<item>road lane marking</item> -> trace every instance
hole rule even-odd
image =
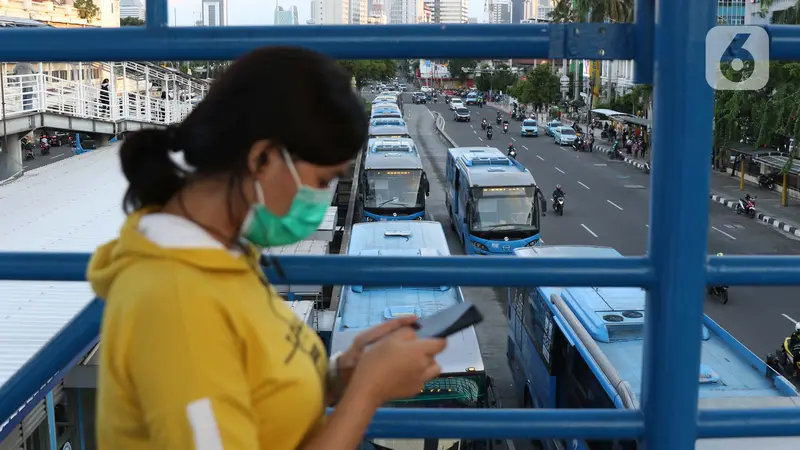
[[[477,134],[477,131],[475,130],[473,130],[473,133]]]
[[[563,174],[565,174],[565,172],[564,171],[557,167],[555,167],[556,170]]]
[[[735,240],[737,239],[733,236],[713,226],[711,228],[716,231],[728,237],[733,240]]]
[[[796,324],[799,321],[797,321],[791,317],[786,314],[782,314],[783,317],[792,322]]]
[[[482,142],[484,140],[480,137],[477,138]]]
[[[64,156],[64,154],[57,154],[59,155],[51,156],[50,158],[51,160],[59,158]]]
[[[512,141],[516,142],[516,139],[513,137],[511,137]]]
[[[590,188],[586,185],[580,181],[576,182],[588,190],[590,190]]]
[[[598,235],[596,234],[590,229],[585,225],[583,224],[581,224],[582,227],[593,236],[593,237],[598,238]]]
[[[603,167],[607,166],[607,164],[601,163],[597,163],[595,164],[594,165],[594,166]]]
[[[536,155],[534,155],[542,161],[545,161],[544,158],[540,157],[542,156]]]
[[[429,109],[428,108],[428,112],[431,116],[431,117],[435,119],[436,118],[433,112]]]
[[[645,228],[649,228],[649,225],[648,224],[644,225],[647,227]]]
[[[528,147],[527,147],[524,145],[521,146],[526,150],[529,150]]]
[[[613,206],[622,211],[623,209],[623,208],[613,202],[609,200],[606,201],[611,204]]]
[[[644,189],[644,186],[640,185],[624,185],[625,188],[630,189]]]

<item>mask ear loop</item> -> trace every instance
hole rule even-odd
[[[301,180],[294,164],[288,152],[284,146],[281,151],[288,169],[292,177],[296,183],[298,190],[302,185]]]

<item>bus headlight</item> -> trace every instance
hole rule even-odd
[[[533,240],[527,244],[526,243],[526,247],[530,247],[535,246],[538,244],[539,240],[537,239],[535,240]]]
[[[421,221],[425,219],[424,218],[423,216],[419,216],[417,217],[413,220],[417,220]]]
[[[485,245],[481,243],[476,241],[472,241],[472,245],[476,248],[480,250],[488,252],[489,250]]]
[[[371,217],[367,216],[365,216],[365,222],[373,222],[376,220]]]

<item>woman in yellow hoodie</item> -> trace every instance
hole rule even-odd
[[[355,449],[377,408],[388,401],[412,396],[440,372],[433,357],[445,347],[444,340],[417,340],[410,326],[414,319],[391,321],[363,333],[348,351],[328,359],[317,335],[298,320],[266,280],[259,266],[259,247],[284,245],[307,238],[319,225],[331,201],[330,183],[344,172],[367,138],[367,120],[362,103],[350,88],[350,77],[336,62],[314,52],[296,48],[268,48],[253,52],[233,64],[181,126],[169,130],[143,130],[124,142],[119,154],[129,186],[123,202],[128,216],[118,239],[99,248],[91,262],[88,275],[96,294],[107,301],[101,334],[97,431],[100,450],[158,450]],[[324,406],[338,401],[335,412],[324,421]]]

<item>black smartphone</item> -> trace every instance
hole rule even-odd
[[[415,325],[418,338],[445,338],[462,330],[468,327],[479,323],[483,320],[483,316],[477,308],[472,304],[468,302],[464,302],[443,310],[431,316],[419,319]]]

